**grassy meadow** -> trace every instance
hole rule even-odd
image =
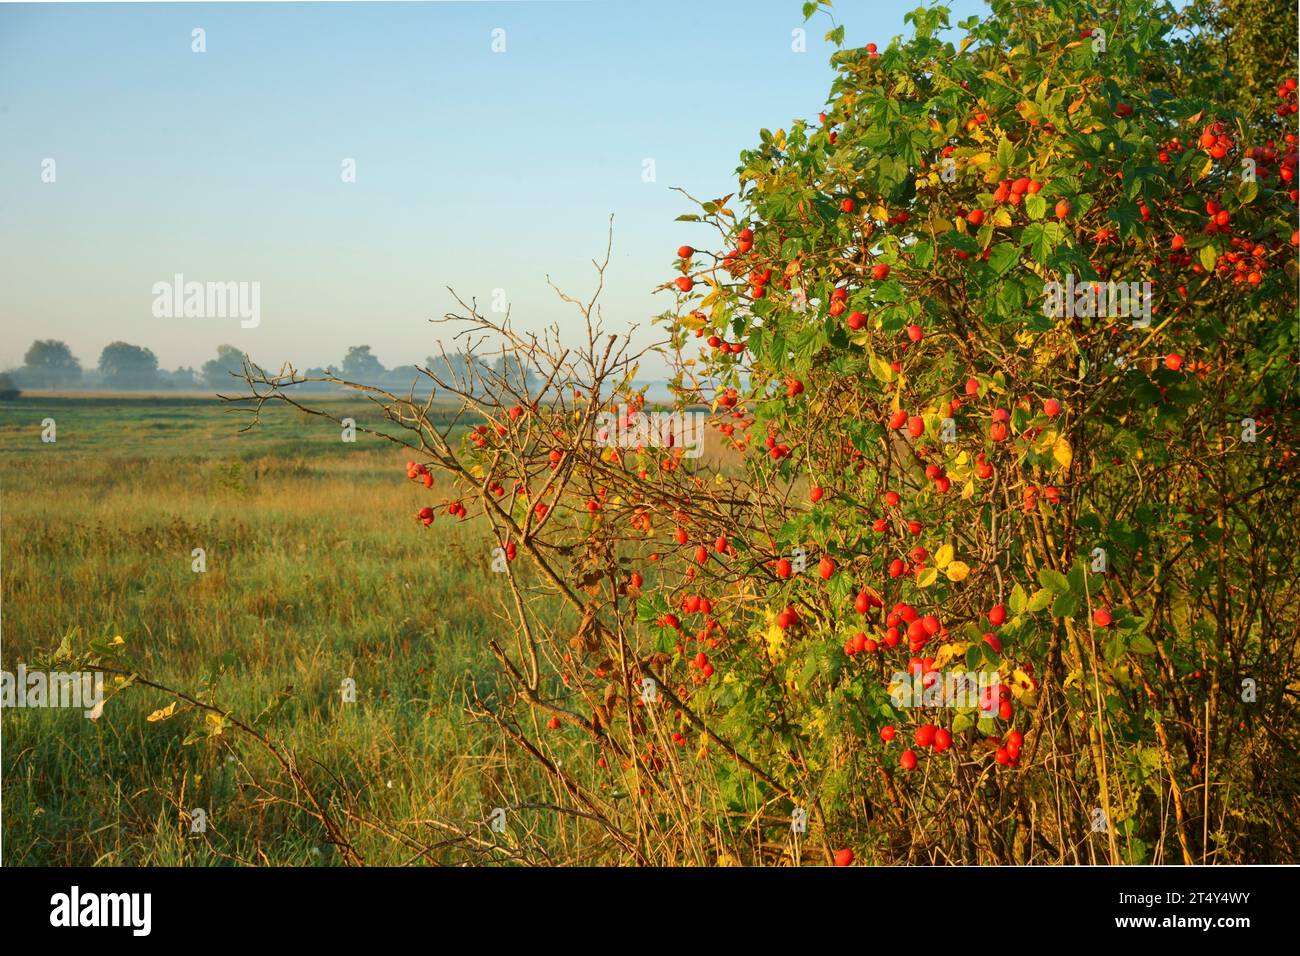
[[[126,660],[143,676],[222,707],[251,722],[281,695],[285,703],[257,727],[298,757],[300,769],[351,818],[347,833],[367,863],[465,862],[478,844],[470,838],[493,807],[549,798],[536,781],[506,777],[499,758],[503,744],[493,727],[467,717],[463,704],[470,686],[489,696],[492,667],[486,636],[501,628],[503,586],[493,579],[484,529],[441,516],[430,529],[412,519],[416,509],[441,497],[404,478],[405,450],[364,434],[345,444],[336,424],[276,403],[264,409],[259,428],[240,434],[247,417],[214,398],[25,397],[0,403],[0,542],[4,670],[34,667],[69,634],[74,647],[122,636]],[[293,788],[269,752],[238,731],[186,743],[204,715],[183,707],[167,720],[147,719],[174,698],[138,684],[110,696],[100,720],[86,719],[78,709],[3,710],[4,865],[328,864],[340,862],[315,819],[267,793],[293,798]],[[312,403],[367,425],[380,417],[364,400],[320,399]],[[205,809],[207,832],[190,834],[189,809]],[[41,421],[55,419],[57,442],[41,443]],[[206,572],[192,571],[192,549],[206,549]],[[356,703],[342,703],[344,679],[356,681]]]

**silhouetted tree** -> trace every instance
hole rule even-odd
[[[191,367],[180,367],[169,373],[162,373],[169,387],[174,389],[191,391],[201,389],[204,383],[200,380],[200,375]]]
[[[351,381],[372,384],[384,375],[385,370],[383,365],[371,352],[371,347],[367,345],[350,347],[342,363],[342,377]]]
[[[9,373],[0,373],[0,400],[10,400],[18,398],[21,394],[20,390]]]
[[[54,340],[36,340],[27,351],[20,377],[28,387],[55,387],[73,384],[82,378],[82,367],[65,342]]]
[[[99,360],[99,368],[104,378],[104,385],[109,388],[119,388],[134,389],[156,387],[159,383],[157,358],[152,350],[118,341],[104,347]]]
[[[239,349],[229,345],[220,345],[217,350],[217,357],[204,363],[202,367],[202,380],[205,385],[217,389],[232,386],[232,375],[242,375],[244,355]]]

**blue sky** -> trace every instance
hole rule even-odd
[[[799,1],[551,0],[544,2],[269,4],[0,4],[0,367],[16,366],[33,338],[60,338],[90,367],[105,344],[118,338],[154,349],[164,367],[200,364],[229,342],[268,366],[290,359],[301,367],[339,361],[349,345],[369,344],[386,366],[422,361],[440,333],[425,321],[452,307],[446,286],[483,301],[503,288],[518,327],[576,329],[571,311],[546,287],[546,275],[576,293],[590,289],[592,257],[604,249],[608,216],[615,215],[614,253],[604,300],[607,326],[614,331],[649,322],[671,299],[650,289],[670,276],[674,249],[701,234],[673,217],[690,209],[673,185],[707,198],[731,192],[739,152],[757,141],[757,130],[817,114],[832,81],[823,15],[808,23],[808,52],[793,53],[791,31],[803,25]],[[245,330],[236,318],[155,318],[151,286],[178,273],[188,280],[260,282],[261,324]],[[837,3],[848,44],[888,43],[916,2]],[[965,0],[951,3],[955,21],[984,7]],[[207,53],[190,52],[193,28],[205,30]],[[345,158],[356,160],[356,183],[340,181]],[[55,159],[57,181],[41,182],[42,161]],[[505,53],[492,53],[492,30],[505,29]],[[655,183],[641,178],[646,158],[655,160]]]

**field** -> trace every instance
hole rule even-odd
[[[290,687],[285,703],[260,729],[301,760],[306,776],[347,803],[354,843],[367,862],[397,864],[423,855],[445,862],[461,859],[491,807],[539,795],[499,790],[531,782],[499,778],[495,733],[465,717],[464,694],[476,681],[485,695],[490,656],[483,646],[499,609],[482,530],[444,517],[426,529],[411,517],[429,493],[403,480],[404,450],[364,434],[345,444],[336,425],[283,406],[265,409],[259,428],[240,434],[247,418],[215,399],[40,398],[0,402],[0,534],[3,540],[3,654],[5,671],[35,664],[69,635],[75,647],[121,635],[130,664],[151,681],[187,692],[251,721]],[[3,711],[5,865],[322,864],[339,861],[316,820],[267,794],[294,796],[280,767],[256,740],[234,732],[185,744],[202,714],[146,720],[174,699],[161,691],[137,685],[111,697],[98,721],[61,708]],[[376,414],[363,402],[326,401],[323,407],[364,424]],[[406,837],[380,832],[369,816],[410,826]],[[206,811],[206,833],[191,834],[191,809]],[[56,420],[57,442],[41,442],[41,421]],[[194,548],[206,551],[206,572],[192,571]],[[346,678],[356,681],[356,703],[341,701]]]

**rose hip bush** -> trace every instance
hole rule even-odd
[[[1165,4],[1118,0],[1081,19],[1078,4],[999,1],[950,39],[945,8],[910,13],[913,37],[834,53],[835,80],[821,117],[769,132],[741,156],[738,191],[683,215],[683,240],[663,289],[676,303],[663,317],[680,413],[705,410],[706,454],[688,455],[685,417],[665,436],[637,430],[655,411],[631,385],[639,355],[602,328],[594,300],[575,300],[590,333],[582,349],[525,338],[469,309],[470,328],[493,333],[531,378],[469,370],[483,381],[435,379],[481,418],[461,442],[414,403],[387,396],[412,458],[424,525],[476,515],[491,523],[506,573],[495,579],[512,625],[486,642],[501,665],[502,685],[474,702],[566,805],[587,862],[683,863],[1281,862],[1300,856],[1300,769],[1294,740],[1299,682],[1296,546],[1296,62],[1277,63],[1277,106],[1254,126],[1224,105],[1225,78],[1193,24]],[[962,673],[982,681],[978,701],[909,694]]]

